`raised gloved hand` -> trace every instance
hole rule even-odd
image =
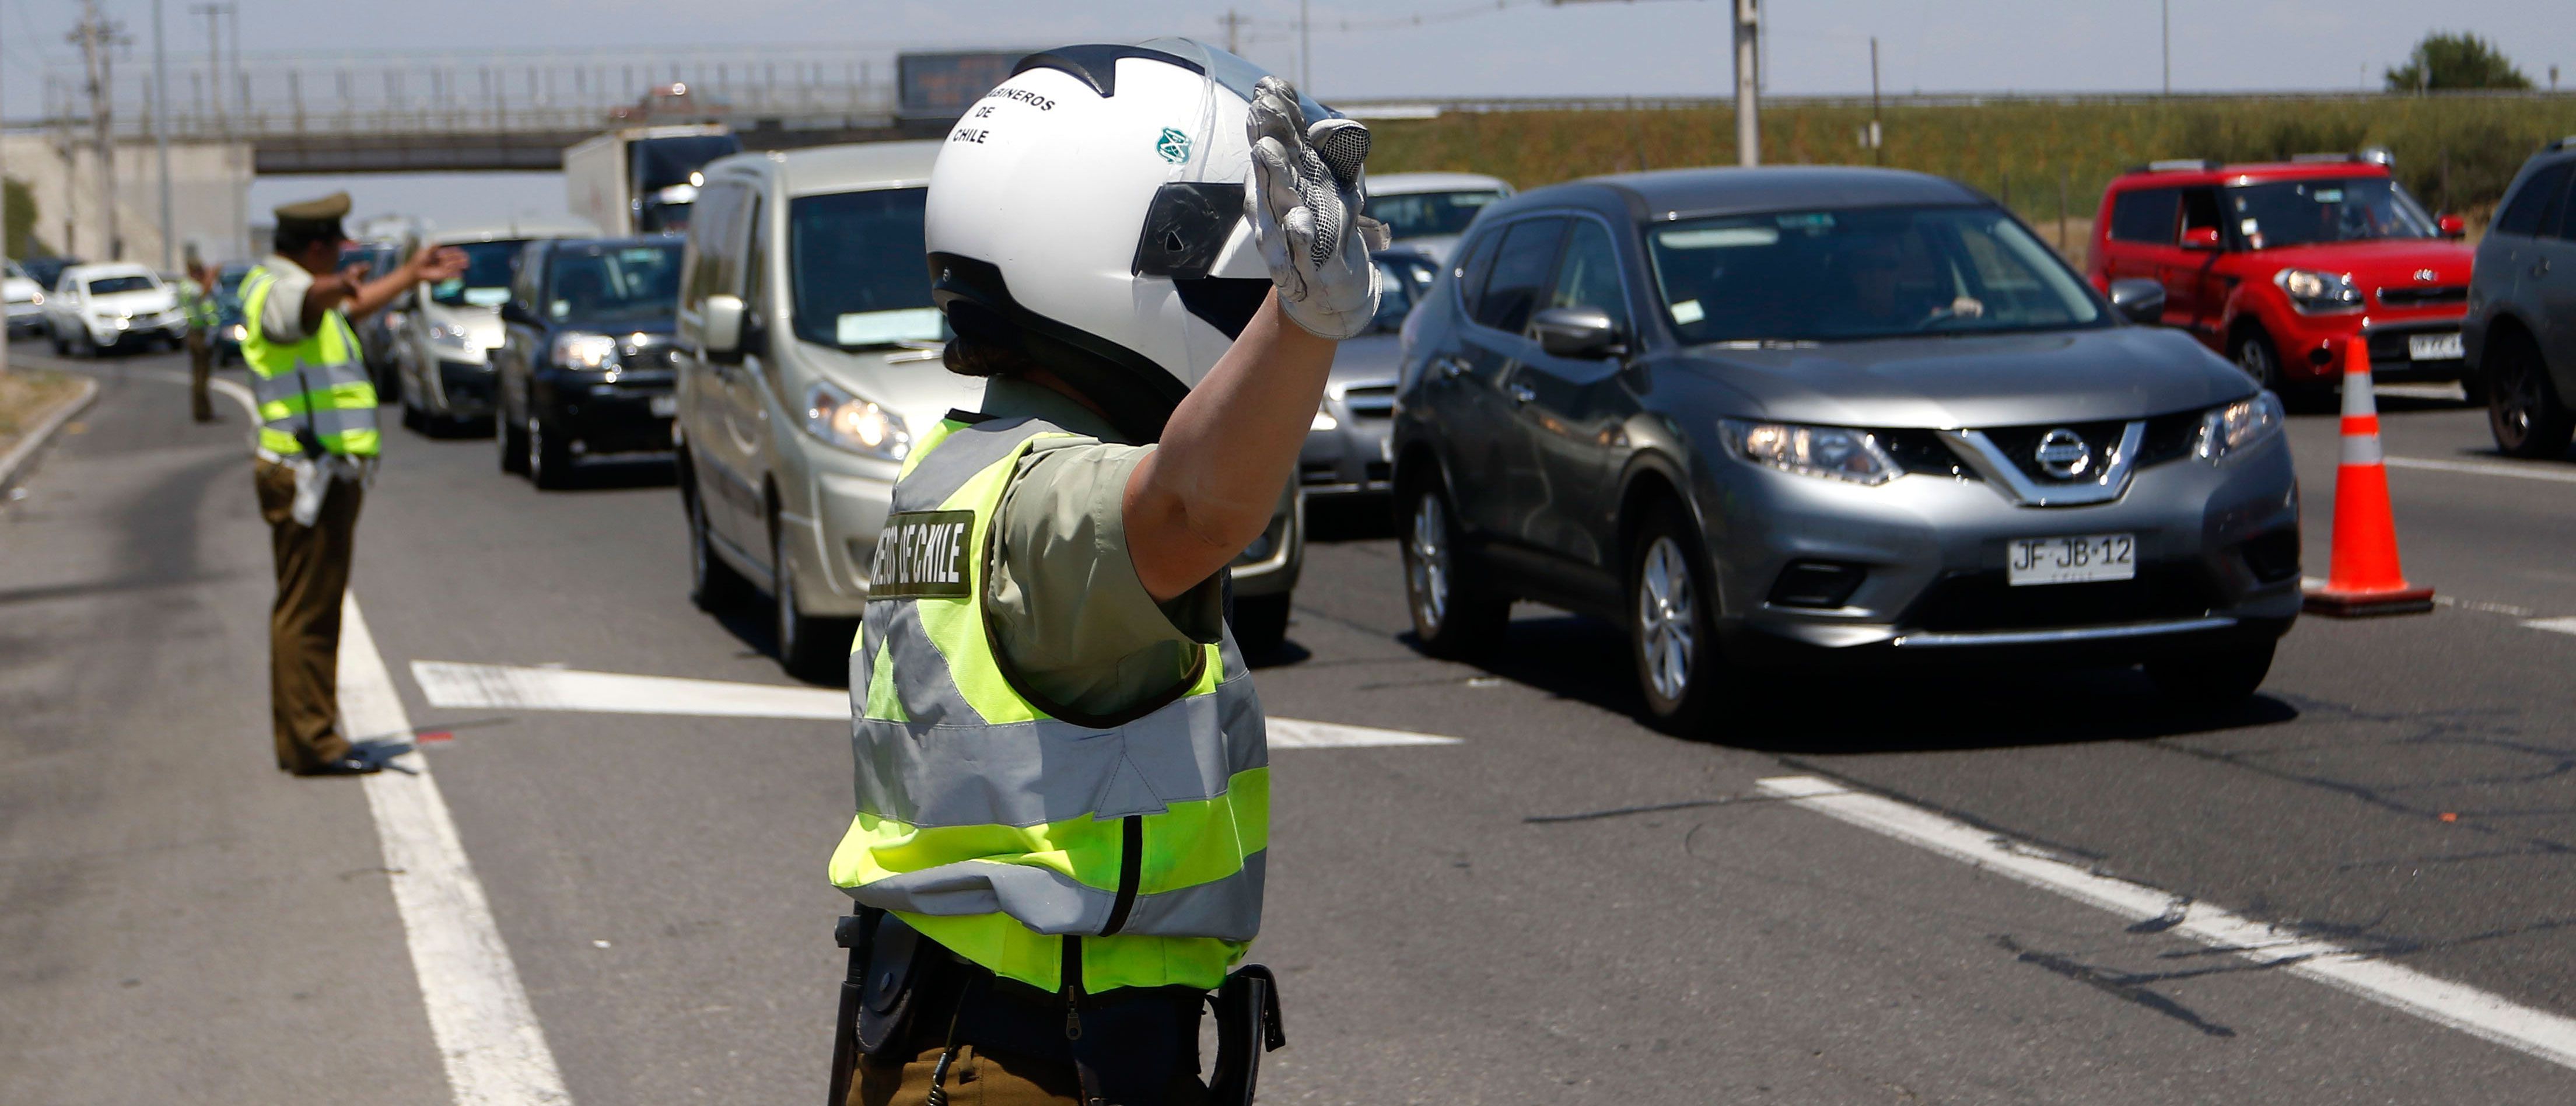
[[[1276,77],[1264,77],[1256,86],[1250,105],[1248,127],[1252,148],[1253,186],[1246,193],[1247,214],[1285,311],[1300,327],[1322,337],[1341,340],[1365,332],[1375,315],[1380,292],[1378,272],[1369,249],[1385,244],[1384,226],[1362,215],[1366,196],[1363,167],[1372,140],[1366,126],[1349,119],[1326,119],[1308,126],[1292,86]]]

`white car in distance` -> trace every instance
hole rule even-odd
[[[177,348],[183,341],[188,326],[175,289],[147,266],[131,263],[94,263],[65,268],[53,292],[44,298],[45,322],[57,354],[79,353],[92,356],[129,346]]]
[[[1499,178],[1479,174],[1447,172],[1400,172],[1370,175],[1365,213],[1387,224],[1395,247],[1410,248],[1441,264],[1476,215],[1487,206],[1515,194],[1511,185]]]

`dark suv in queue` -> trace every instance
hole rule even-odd
[[[1671,171],[1578,181],[1529,192],[1488,209],[1406,327],[1393,446],[1408,601],[1421,645],[1452,656],[1495,642],[1513,599],[1536,599],[1624,624],[1652,719],[1676,731],[1702,730],[1757,686],[1750,673],[1840,660],[1984,656],[1996,663],[2140,663],[2169,695],[2208,704],[2250,696],[2300,607],[2298,497],[2277,399],[2182,332],[2126,322],[2161,312],[2160,286],[2123,280],[2102,297],[2004,209],[1962,184],[1914,173],[1848,168]]]
[[[2463,327],[2464,346],[2475,376],[2485,385],[2492,436],[2501,452],[2521,458],[2563,457],[2576,433],[2576,138],[2553,141],[2525,164],[2499,204],[2497,216],[2480,244]]]
[[[575,458],[604,454],[671,450],[675,370],[673,334],[683,242],[672,236],[614,239],[547,239],[525,246],[500,315],[505,331],[496,355],[496,438],[502,471],[525,474],[540,488],[563,487]]]

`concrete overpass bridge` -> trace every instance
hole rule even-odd
[[[391,53],[260,53],[243,60],[172,55],[166,98],[154,84],[148,59],[127,60],[113,70],[105,99],[109,130],[119,146],[153,139],[155,101],[167,102],[158,126],[175,142],[248,146],[257,175],[560,169],[563,148],[610,127],[660,121],[718,120],[732,124],[753,149],[937,135],[955,116],[949,96],[982,73],[976,62],[899,64],[892,48],[791,45],[672,50],[667,48]],[[47,73],[43,129],[64,144],[95,141],[97,117],[82,73],[67,65]],[[644,118],[635,111],[655,88],[686,85],[688,105]],[[992,80],[963,94],[979,95]]]

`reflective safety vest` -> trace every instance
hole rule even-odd
[[[244,338],[240,344],[263,424],[258,437],[260,448],[285,457],[305,452],[299,434],[309,431],[325,452],[372,457],[380,452],[377,394],[361,360],[358,341],[341,310],[329,310],[315,333],[296,343],[283,344],[270,341],[262,329],[263,311],[277,277],[265,267],[254,269],[243,281]]]
[[[203,331],[211,331],[219,321],[219,308],[210,290],[190,278],[180,283],[180,297],[191,328]]]
[[[1046,704],[1011,673],[984,611],[994,518],[1020,461],[1037,439],[1079,437],[1034,419],[952,420],[935,428],[902,467],[876,556],[870,595],[851,663],[857,814],[830,861],[831,879],[861,904],[890,910],[938,944],[1005,977],[1070,996],[1122,987],[1217,987],[1258,931],[1267,841],[1269,782],[1263,716],[1231,634],[1203,648],[1192,670],[1164,695],[1119,718],[1088,717]]]

